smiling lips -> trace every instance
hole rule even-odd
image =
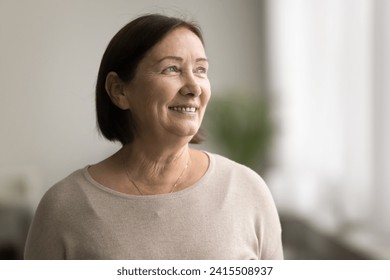
[[[194,113],[198,111],[198,107],[190,106],[173,106],[168,108],[171,110],[185,113]]]

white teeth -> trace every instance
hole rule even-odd
[[[175,111],[191,112],[196,112],[197,110],[197,108],[195,107],[171,107],[169,108]]]

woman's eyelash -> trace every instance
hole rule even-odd
[[[164,72],[178,72],[179,70],[177,66],[170,66],[166,68],[165,67]]]
[[[198,67],[196,70],[197,74],[198,73],[204,74],[207,73],[207,69],[204,67]]]
[[[177,73],[181,71],[178,66],[169,66],[165,68],[164,67],[163,73]],[[207,68],[205,67],[197,67],[194,72],[194,73],[199,74],[206,74],[207,72]]]

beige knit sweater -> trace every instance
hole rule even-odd
[[[25,250],[25,259],[246,259],[282,259],[281,228],[277,212],[269,190],[263,180],[254,172],[248,168],[218,155],[208,153],[210,160],[209,170],[196,184],[181,191],[170,194],[143,196],[127,195],[102,186],[91,178],[86,167],[75,172],[49,189],[42,199],[35,215],[28,237]]]

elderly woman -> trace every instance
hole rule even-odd
[[[200,29],[196,25],[180,19],[153,14],[140,17],[126,25],[113,37],[102,58],[96,86],[96,104],[99,129],[108,140],[121,142],[122,147],[117,153],[98,163],[78,170],[52,187],[43,197],[37,210],[27,240],[25,254],[25,259],[282,259],[281,230],[279,219],[272,197],[266,185],[258,175],[248,168],[218,155],[190,148],[188,143],[200,143],[199,130],[211,92],[207,74],[209,66]]]

